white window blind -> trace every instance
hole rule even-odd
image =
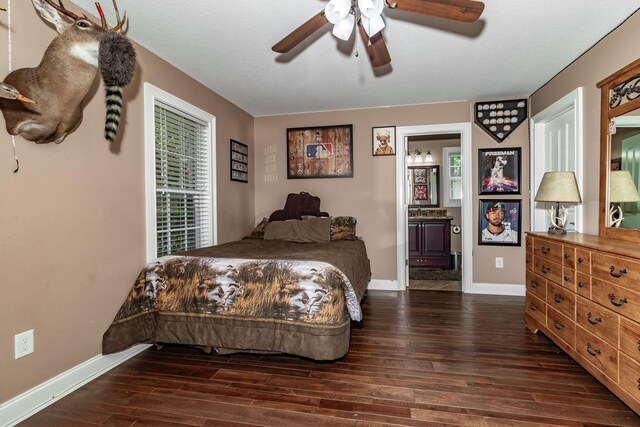
[[[177,110],[161,102],[155,102],[155,127],[156,143],[155,147],[156,177],[156,213],[157,257],[173,253],[209,245],[211,241],[211,225],[210,220],[211,202],[209,182],[209,152],[206,123]]]
[[[445,188],[444,207],[454,207],[461,206],[462,192],[462,172],[461,151],[459,147],[448,147],[443,149],[443,156],[445,163]]]

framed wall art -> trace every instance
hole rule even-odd
[[[232,139],[230,140],[231,146],[230,168],[231,174],[230,179],[233,181],[248,183],[248,146]]]
[[[516,147],[502,150],[486,149],[478,149],[478,172],[479,194],[521,194],[521,148]]]
[[[386,126],[382,127],[372,127],[372,152],[373,156],[382,156],[395,155],[396,149],[396,130],[395,126]]]
[[[513,100],[507,100],[483,102],[479,102],[475,104],[475,123],[479,126],[495,140],[499,143],[503,141],[522,123],[526,121],[528,113],[527,99],[517,99]]]
[[[286,130],[287,144],[287,179],[328,178],[340,178],[353,177],[353,132],[352,125],[328,126],[300,128],[290,128]]]
[[[521,200],[515,200],[481,199],[478,214],[478,245],[484,245],[521,246]]]

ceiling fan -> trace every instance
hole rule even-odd
[[[272,50],[279,53],[284,53],[288,52],[312,34],[328,23],[334,24],[333,34],[337,37],[347,41],[350,37],[355,23],[365,44],[371,62],[374,67],[382,66],[392,62],[381,31],[385,26],[380,14],[384,7],[422,14],[469,23],[475,22],[480,16],[484,9],[484,3],[474,0],[395,0],[391,4],[390,0],[331,0],[323,10],[304,23],[273,46]]]

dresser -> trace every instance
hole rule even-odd
[[[451,269],[451,217],[444,218],[429,218],[423,219],[409,218],[408,225],[408,242],[409,268],[434,268]]]
[[[541,331],[635,411],[640,414],[640,244],[603,238],[584,234],[550,235],[546,233],[526,233],[526,296],[525,319],[527,327],[533,331]]]

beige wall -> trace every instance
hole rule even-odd
[[[590,234],[598,234],[599,190],[599,164],[600,91],[596,88],[597,83],[619,69],[634,61],[638,58],[637,42],[640,38],[640,13],[636,13],[623,24],[531,96],[531,116],[537,114],[565,95],[579,87],[583,87],[584,129],[584,166],[585,176],[583,202],[585,217],[585,223],[584,232]]]
[[[145,261],[144,131],[143,126],[143,82],[149,82],[216,116],[219,242],[234,240],[247,233],[254,221],[253,176],[250,185],[229,181],[229,139],[233,138],[249,145],[253,161],[253,118],[249,115],[137,45],[138,67],[134,82],[125,89],[125,113],[116,145],[110,146],[102,137],[105,111],[103,89],[97,83],[84,111],[84,118],[78,130],[60,144],[38,145],[17,137],[20,171],[14,175],[15,166],[10,138],[4,129],[4,120],[0,125],[0,239],[0,264],[2,297],[0,301],[0,403],[17,395],[101,353],[101,339]],[[37,16],[29,1],[13,2],[13,68],[36,66],[56,32]],[[14,361],[13,335],[35,328],[35,354]],[[7,28],[3,24],[0,28],[0,75],[7,75]]]
[[[469,122],[472,116],[473,102],[458,102],[412,106],[353,110],[255,118],[256,173],[256,221],[268,215],[274,210],[283,207],[287,193],[305,191],[322,198],[321,209],[333,215],[354,215],[358,220],[357,231],[365,240],[372,266],[372,278],[380,280],[396,280],[396,172],[394,156],[374,157],[371,153],[371,127],[393,124],[397,126],[409,126]],[[354,177],[335,179],[286,179],[286,128],[339,124],[353,124],[354,140]],[[472,167],[474,172],[472,186],[473,229],[463,231],[473,242],[474,283],[524,284],[524,247],[503,247],[487,246],[477,247],[477,182],[475,178],[477,159],[477,148],[499,146],[493,139],[478,127],[473,125]],[[528,127],[523,123],[500,147],[523,146],[523,168],[528,166]],[[497,255],[504,257],[505,268],[496,271],[494,259]],[[526,202],[523,206],[523,224],[528,224],[528,207]],[[523,176],[523,187],[528,188],[528,178],[525,170]]]

